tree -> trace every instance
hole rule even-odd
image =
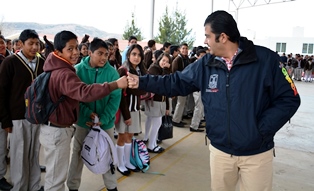
[[[123,34],[123,38],[124,40],[128,40],[130,36],[135,36],[139,42],[140,41],[144,39],[144,36],[143,38],[142,33],[140,29],[135,25],[134,14],[133,12],[132,15],[131,27],[128,22],[125,28],[125,30]]]
[[[186,26],[188,21],[187,20],[185,14],[185,12],[181,12],[178,8],[178,6],[177,5],[175,10],[172,14],[172,16],[169,15],[168,11],[168,7],[166,7],[166,10],[162,18],[159,22],[159,32],[156,38],[155,38],[158,43],[170,42],[172,44],[178,44],[178,45],[184,42],[188,44],[190,48],[192,47],[195,40],[195,35],[191,35],[192,31],[192,29],[187,29]]]
[[[168,6],[166,6],[166,8],[165,12],[162,16],[161,20],[159,22],[159,33],[156,38],[155,36],[156,42],[160,43],[169,42],[173,44],[176,44],[172,41],[171,37],[174,31],[174,22],[170,16],[169,15],[168,10]]]

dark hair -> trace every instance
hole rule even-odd
[[[45,49],[45,45],[43,41],[39,40],[40,42],[40,51],[44,50]]]
[[[30,29],[26,29],[22,31],[19,37],[19,41],[20,39],[24,45],[24,42],[31,38],[35,39],[39,39],[38,33],[34,30]]]
[[[20,40],[18,39],[14,39],[12,42],[13,46],[15,44]]]
[[[88,50],[89,48],[89,47],[87,43],[80,43],[78,46],[79,51],[81,51],[82,47],[85,46]]]
[[[6,43],[6,40],[3,35],[0,35],[0,39],[3,39]]]
[[[156,64],[157,62],[157,58],[158,60],[159,56],[163,54],[163,51],[159,50],[155,50],[157,51],[153,51],[155,52],[153,53],[156,60]]]
[[[188,44],[186,43],[181,43],[180,45],[180,49],[182,46],[187,46],[188,48]]]
[[[196,51],[196,55],[199,56],[200,56],[201,53],[205,53],[206,55],[206,50],[204,49],[199,49]]]
[[[170,54],[173,55],[174,51],[177,51],[179,47],[178,45],[171,45],[170,48]]]
[[[172,43],[167,42],[166,41],[163,45],[163,48],[167,48],[172,45],[170,44]]]
[[[57,50],[61,52],[62,52],[62,50],[66,45],[66,43],[73,39],[77,40],[77,37],[73,32],[64,30],[62,31],[57,33],[54,38],[54,44],[55,50]]]
[[[13,40],[9,39],[5,39],[6,43],[11,42]]]
[[[158,56],[160,57],[157,57],[156,65],[157,63],[159,65],[160,60],[161,62],[162,57],[166,56],[169,60],[169,64],[171,64],[172,59],[170,55],[171,54],[165,53],[163,53]]]
[[[115,42],[119,41],[115,38],[109,38],[108,41],[112,43],[114,46]]]
[[[141,61],[139,65],[137,66],[139,67],[142,74],[146,74],[146,69],[144,63],[144,54],[142,46],[138,44],[134,44],[130,46],[127,52],[127,60],[126,64],[127,64],[131,72],[132,69],[134,73],[134,70],[132,66],[131,68],[131,63],[129,59],[130,55],[132,51],[132,50],[137,49],[139,50],[141,58]]]
[[[108,46],[107,46],[106,42],[99,38],[96,37],[90,42],[89,49],[92,53],[93,52],[100,48],[104,48],[108,50]]]
[[[134,36],[130,36],[128,40],[128,42],[129,42],[134,39],[137,41],[137,38]]]
[[[149,40],[147,44],[148,44],[148,47],[152,48],[156,43],[156,41],[154,40]]]
[[[105,40],[106,45],[107,43],[108,49],[111,45],[113,48],[113,42],[112,44],[109,40]]]
[[[209,24],[211,28],[211,32],[215,34],[215,38],[217,43],[219,41],[219,37],[221,33],[225,33],[229,38],[230,41],[235,43],[236,42],[238,41],[240,37],[240,33],[238,29],[237,25],[231,14],[230,14],[225,11],[215,11],[207,17],[205,21],[204,26],[208,24]]]

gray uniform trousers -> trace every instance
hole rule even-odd
[[[41,188],[40,183],[41,177],[41,173],[39,163],[39,157],[40,145],[39,141],[40,125],[31,124],[25,119],[21,120],[13,120],[13,125],[12,132],[10,136],[10,174],[13,187],[10,191],[36,191]]]
[[[198,129],[200,123],[202,118],[203,118],[204,114],[204,107],[202,102],[201,97],[200,91],[196,91],[198,92],[193,92],[193,95],[195,103],[194,113],[192,118],[190,127],[194,129]]]
[[[172,120],[177,123],[180,123],[181,122],[184,110],[186,101],[186,96],[177,96],[177,102],[174,113],[173,118]]]
[[[83,168],[83,162],[81,157],[81,153],[83,142],[85,138],[89,132],[89,129],[84,128],[77,125],[75,125],[76,129],[73,142],[73,151],[68,174],[67,183],[68,188],[72,190],[79,189]],[[104,182],[105,185],[107,189],[113,189],[117,187],[117,181],[116,174],[112,174],[110,170],[108,172],[102,175]],[[113,128],[109,129],[104,131],[111,137],[112,141],[114,137],[113,131],[114,132]]]
[[[2,127],[0,122],[0,179],[2,179],[5,175],[7,171],[7,165],[6,161],[7,151],[7,140],[8,134]]]

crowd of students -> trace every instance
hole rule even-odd
[[[120,53],[118,40],[114,38],[103,40],[96,37],[90,41],[88,35],[83,36],[82,43],[78,43],[77,36],[69,31],[62,31],[56,34],[52,43],[44,36],[43,43],[35,30],[27,29],[22,31],[18,39],[11,41],[0,35],[0,115],[1,122],[0,137],[0,189],[9,190],[65,190],[66,185],[71,191],[78,190],[80,186],[83,164],[80,154],[83,142],[96,115],[100,118],[99,126],[114,140],[114,130],[117,134],[116,147],[119,161],[116,169],[122,174],[128,176],[131,171],[140,172],[137,168],[130,163],[131,142],[134,134],[142,133],[140,111],[142,107],[145,111],[141,113],[146,115],[144,142],[148,145],[148,151],[152,153],[160,153],[164,151],[157,138],[163,115],[171,115],[171,108],[173,108],[173,124],[182,128],[186,98],[181,96],[170,98],[157,94],[150,100],[142,101],[141,96],[147,92],[139,90],[127,88],[127,81],[126,77],[128,73],[142,76],[148,73],[155,75],[166,75],[176,71],[180,71],[207,53],[208,47],[195,47],[188,56],[188,45],[184,43],[179,45],[172,45],[166,41],[160,50],[156,50],[156,40],[150,40],[146,47],[140,47],[135,36],[131,36],[127,47]],[[24,117],[25,106],[24,99],[24,92],[34,79],[43,72],[52,71],[49,83],[49,90],[52,101],[56,101],[63,95],[65,99],[52,114],[47,123],[39,125],[29,123]],[[203,118],[203,108],[199,93],[195,92],[194,98],[195,102],[195,111],[190,128],[192,132],[202,132],[200,123]],[[117,180],[115,174],[109,171],[102,175],[107,190],[117,190]],[[39,156],[40,146],[43,147],[46,168],[45,185],[40,185],[40,173]],[[7,167],[6,158],[10,147],[10,170],[11,184],[6,180],[5,176]],[[114,124],[118,109],[120,114],[118,122]],[[10,133],[9,144],[7,146],[8,133]],[[73,137],[73,149],[70,145]],[[73,153],[70,158],[70,149]]]
[[[289,74],[289,76],[295,80],[300,81],[308,82],[312,82],[314,77],[314,70],[313,63],[314,65],[313,55],[303,55],[297,54],[293,55],[291,52],[287,57],[285,53],[284,53],[280,56],[281,62],[281,63],[287,70]]]

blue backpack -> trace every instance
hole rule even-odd
[[[144,142],[140,140],[133,138],[132,141],[132,147],[130,159],[131,164],[142,171],[142,172],[146,172],[149,168],[150,161],[150,157],[146,146]]]

